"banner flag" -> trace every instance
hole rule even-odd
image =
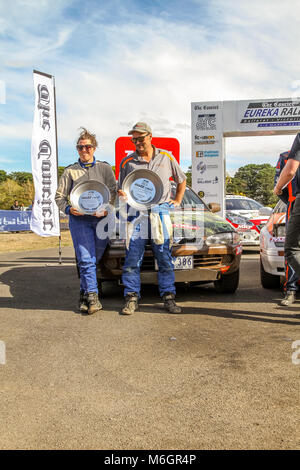
[[[56,114],[54,81],[53,76],[36,71],[33,71],[35,98],[34,116],[31,149],[31,160],[33,177],[35,189],[35,198],[32,213],[30,227],[32,231],[41,236],[60,236],[59,211],[54,199],[57,188],[58,177],[57,160]]]

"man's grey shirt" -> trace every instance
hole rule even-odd
[[[162,180],[164,188],[163,197],[162,195],[161,203],[168,201],[170,199],[171,189],[170,176],[177,183],[181,183],[186,180],[186,177],[175,158],[171,153],[165,150],[157,148],[153,146],[154,150],[153,158],[148,162],[135,152],[129,155],[122,160],[120,164],[120,169],[118,183],[118,189],[122,189],[123,182],[127,175],[133,171],[139,169],[147,169],[156,173]]]

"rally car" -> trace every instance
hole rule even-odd
[[[284,278],[285,274],[284,251],[286,212],[286,204],[280,200],[275,207],[268,221],[261,231],[260,236],[260,269],[261,283],[264,288],[275,288],[279,287],[281,282]]]
[[[220,211],[220,205],[214,204],[209,207],[202,200],[191,188],[187,187],[180,207],[176,208],[171,213],[174,241],[172,252],[174,265],[175,282],[179,284],[192,285],[207,283],[213,283],[217,292],[224,293],[233,293],[238,288],[239,280],[239,268],[242,250],[239,235],[230,223],[213,212]],[[122,269],[125,258],[125,240],[120,235],[121,231],[117,225],[115,238],[111,238],[105,253],[98,267],[99,288],[102,294],[113,290],[116,283],[121,284]],[[147,244],[141,270],[141,284],[157,284],[157,266],[150,245]],[[117,198],[116,203],[117,220],[121,212]],[[175,198],[176,185],[172,181],[172,197]]]

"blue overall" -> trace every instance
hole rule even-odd
[[[97,272],[97,265],[101,258],[104,252],[108,242],[108,238],[102,239],[98,239],[96,232],[97,225],[101,219],[97,217],[88,215],[80,216],[69,215],[69,226],[77,259],[77,263],[80,275],[80,290],[86,292],[84,293],[94,292],[98,293]]]
[[[160,297],[168,292],[176,294],[175,283],[175,277],[171,251],[169,234],[163,220],[163,214],[169,214],[171,205],[167,202],[152,208],[152,212],[158,213],[163,227],[164,240],[163,244],[157,244],[151,237],[150,211],[145,216],[141,217],[139,222],[134,227],[131,237],[128,249],[126,249],[126,254],[122,276],[122,282],[124,285],[124,296],[131,292],[136,292],[140,298],[141,283],[140,274],[140,268],[142,264],[146,245],[150,241],[152,249],[158,265],[158,285]],[[140,236],[147,233],[147,237]]]

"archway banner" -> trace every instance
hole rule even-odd
[[[294,134],[300,131],[300,97],[293,98],[275,98],[264,100],[259,99],[255,100],[226,101],[210,102],[195,102],[191,103],[192,116],[191,123],[192,143],[192,187],[203,199],[205,203],[216,202],[220,204],[222,216],[225,216],[225,137],[281,135]]]

